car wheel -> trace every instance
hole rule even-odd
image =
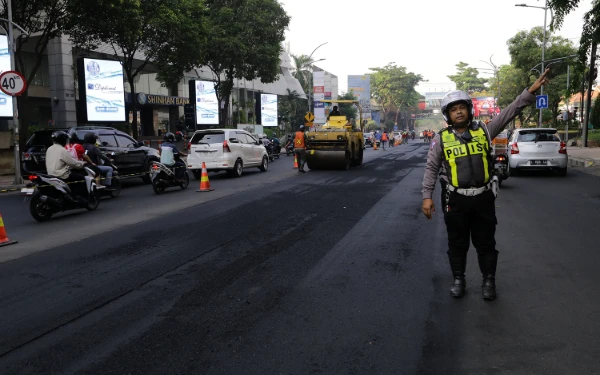
[[[232,176],[237,177],[241,177],[243,173],[243,164],[241,160],[239,158],[235,163],[232,172],[231,171]]]
[[[195,179],[198,180],[201,178],[201,170],[192,170],[192,173]]]
[[[151,170],[153,161],[159,161],[155,159],[151,159],[153,160],[148,160],[146,163],[142,177],[143,182],[146,184],[151,184],[152,182],[150,175]]]
[[[263,157],[262,163],[260,167],[259,168],[262,172],[266,172],[268,169],[269,162],[267,158],[268,157]]]
[[[558,175],[562,177],[566,176],[567,174],[567,168],[560,168],[558,171]]]

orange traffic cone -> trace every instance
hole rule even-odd
[[[0,215],[0,247],[9,245],[17,243],[17,241],[11,241],[8,237],[5,230],[3,220],[1,214]]]
[[[373,140],[373,150],[378,150],[377,144],[377,140]]]
[[[202,169],[200,183],[199,190],[196,191],[198,192],[209,192],[215,190],[211,188],[205,162],[203,162],[202,165]]]
[[[297,154],[295,152],[294,154],[294,164],[293,169],[298,169],[299,167],[297,158]]]

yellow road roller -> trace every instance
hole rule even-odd
[[[359,118],[357,123],[352,119],[347,119],[346,116],[329,116],[325,124],[307,133],[307,141],[306,161],[309,169],[342,169],[346,170],[353,166],[361,165],[363,161],[364,141],[362,126],[362,109],[359,104],[359,100],[319,100],[316,102],[322,102],[329,106],[333,103],[350,103],[356,106],[359,114]]]

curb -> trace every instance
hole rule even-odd
[[[600,165],[600,160],[598,159],[590,159],[573,157],[569,157],[568,162],[569,166],[582,167],[586,168],[591,167],[595,165]]]
[[[16,185],[0,186],[0,194],[4,194],[13,192],[19,192],[21,189],[27,185],[23,184],[21,185]]]

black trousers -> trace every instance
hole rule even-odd
[[[495,196],[491,190],[474,197],[464,196],[454,192],[448,194],[446,187],[442,183],[442,202],[446,227],[448,235],[448,255],[453,276],[464,276],[466,265],[466,258],[471,240],[477,252],[480,270],[483,276],[495,275],[497,263],[498,252],[496,248],[495,233],[497,222],[495,211]]]

